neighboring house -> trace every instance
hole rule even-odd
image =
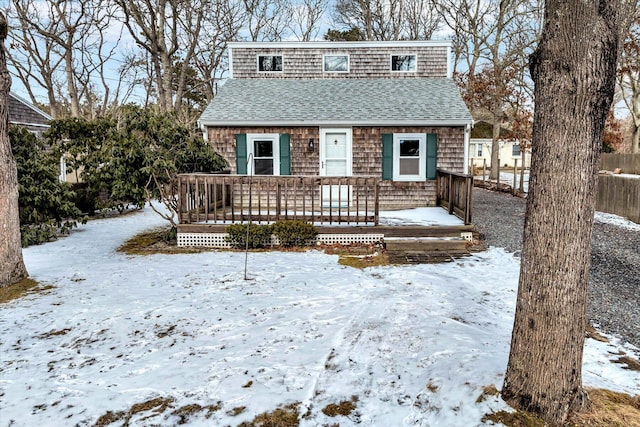
[[[451,42],[431,41],[399,41],[395,42],[241,42],[229,44],[230,78],[198,120],[205,138],[229,163],[235,174],[319,176],[375,176],[380,178],[379,202],[382,209],[436,205],[436,168],[464,173],[469,162],[468,143],[473,120],[451,77]]]
[[[9,96],[8,113],[10,126],[21,126],[26,128],[38,136],[41,136],[43,132],[49,129],[49,123],[52,119],[52,117],[38,108],[30,102],[11,92],[10,92]]]
[[[488,169],[491,165],[492,145],[492,124],[481,121],[475,123],[474,127],[471,132],[469,155],[470,161],[473,166],[477,168],[482,168],[485,163]],[[509,167],[513,168],[516,160],[518,161],[518,167],[522,167],[522,155],[519,141],[510,137],[507,129],[502,128],[500,133],[499,148],[499,159],[500,167]],[[530,151],[525,151],[525,167],[530,168]]]
[[[25,99],[11,92],[9,95],[9,104],[8,113],[10,126],[21,126],[26,128],[40,138],[50,127],[49,123],[53,118]],[[59,170],[60,173],[58,177],[61,182],[69,181],[70,182],[76,182],[77,180],[74,174],[67,174],[64,157],[61,156]]]

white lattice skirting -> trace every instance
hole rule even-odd
[[[231,244],[225,240],[227,233],[178,233],[177,238],[177,245],[180,247],[199,247],[222,248],[231,248]],[[384,234],[346,234],[318,234],[316,240],[317,244],[351,244],[355,243],[372,244],[380,241],[384,236]],[[278,245],[280,241],[273,235],[271,244]]]

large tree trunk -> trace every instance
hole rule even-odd
[[[11,78],[7,70],[4,43],[8,30],[6,18],[0,11],[0,287],[12,284],[27,276],[26,269],[23,262],[21,245],[18,208],[18,188],[16,164],[12,154],[8,133],[8,99],[11,83]]]
[[[591,235],[597,187],[597,174],[605,119],[613,97],[619,40],[617,7],[622,3],[611,0],[596,2],[551,0],[546,2],[545,25],[539,46],[530,59],[531,74],[535,84],[535,109],[533,131],[531,177],[527,204],[519,285],[509,361],[502,392],[503,398],[512,406],[536,413],[553,425],[563,423],[570,412],[583,410],[588,404],[588,398],[582,388],[581,373],[586,320],[587,285],[589,276]]]

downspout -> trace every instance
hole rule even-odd
[[[470,142],[470,137],[471,129],[473,126],[473,122],[470,123],[465,126],[464,145],[464,163],[463,172],[469,174],[472,172],[471,168],[469,164]]]

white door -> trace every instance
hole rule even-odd
[[[352,170],[351,129],[321,129],[320,134],[320,176],[351,176]],[[350,201],[350,189],[348,185],[329,185],[322,188],[322,204],[326,207],[347,207]]]

